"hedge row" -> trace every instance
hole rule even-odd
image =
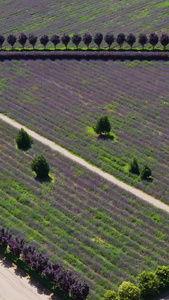
[[[93,39],[99,50],[103,40],[106,42],[108,48],[110,48],[115,41],[119,45],[120,49],[125,42],[132,48],[136,41],[136,36],[132,33],[128,34],[127,36],[123,33],[119,33],[116,38],[112,33],[107,33],[104,37],[102,33],[98,32],[92,37],[91,33],[86,33],[82,36],[77,33],[72,36],[72,38],[67,34],[64,33],[61,37],[55,34],[50,37],[48,35],[44,35],[40,37],[40,42],[44,47],[45,50],[49,41],[53,43],[55,50],[57,45],[61,42],[65,47],[67,49],[69,42],[72,41],[74,45],[78,48],[82,40],[88,49]],[[153,48],[157,45],[159,41],[165,50],[169,42],[169,35],[164,33],[160,37],[155,33],[151,33],[147,38],[146,34],[141,33],[138,38],[138,43],[144,48],[147,43],[151,44]],[[34,49],[38,39],[38,37],[32,34],[28,36],[21,32],[17,38],[14,34],[10,34],[6,39],[9,45],[11,45],[12,49],[17,41],[19,42],[23,49],[27,41],[27,39]],[[3,44],[6,38],[2,35],[0,35],[0,48],[2,49]]]
[[[72,272],[64,269],[60,263],[52,263],[49,261],[49,257],[43,255],[34,248],[36,247],[29,245],[25,245],[24,240],[13,236],[10,231],[1,227],[0,230],[0,246],[4,249],[9,249],[11,253],[15,255],[16,257],[21,259],[35,271],[51,282],[52,284],[57,286],[67,295],[71,294],[72,298],[76,300],[85,300],[89,292],[89,286],[84,282],[78,280]]]

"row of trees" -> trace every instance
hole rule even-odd
[[[25,245],[24,240],[13,236],[10,231],[1,227],[0,230],[0,246],[6,249],[8,248],[16,257],[21,259],[27,264],[36,272],[40,274],[48,280],[54,285],[58,286],[65,294],[70,294],[76,300],[85,300],[89,292],[89,286],[84,282],[80,281],[74,276],[72,272],[65,270],[61,264],[56,262],[52,264],[49,260],[49,257],[45,256],[41,253],[36,250],[34,246],[29,245]]]
[[[102,300],[149,300],[169,290],[169,267],[167,266],[158,266],[155,272],[156,273],[152,272],[144,271],[136,277],[137,283],[137,285],[135,285],[129,281],[126,281],[122,283],[119,287],[118,292],[112,291],[110,290],[106,292]]]
[[[104,37],[102,33],[98,32],[93,38],[90,33],[86,33],[82,36],[77,33],[72,36],[72,39],[68,34],[64,34],[61,36],[54,34],[49,39],[48,35],[44,35],[40,37],[40,42],[44,47],[45,50],[49,41],[51,41],[56,49],[56,47],[61,41],[67,49],[68,45],[71,40],[78,49],[80,43],[82,40],[89,50],[89,46],[93,40],[99,50],[103,40],[108,44],[109,49],[115,41],[117,42],[120,48],[121,48],[125,41],[132,48],[136,40],[136,36],[132,33],[126,36],[124,33],[119,33],[116,38],[112,33],[107,33]],[[169,42],[169,34],[163,34],[159,37],[156,33],[151,33],[147,38],[147,34],[140,34],[138,39],[138,43],[144,48],[147,43],[151,43],[153,50],[159,41],[165,49]],[[7,38],[7,42],[11,45],[12,49],[17,41],[19,42],[23,49],[24,49],[27,39],[34,49],[38,39],[34,34],[28,36],[23,33],[21,33],[18,38],[14,34],[10,34]],[[2,49],[3,44],[6,38],[2,35],[0,35],[0,48]]]

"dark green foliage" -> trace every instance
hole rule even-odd
[[[64,33],[62,37],[61,38],[62,43],[65,45],[65,46],[67,50],[67,46],[70,41],[70,36],[69,35]]]
[[[142,273],[138,275],[137,279],[139,288],[140,288],[141,295],[141,299],[147,300],[151,299],[156,296],[158,295],[159,285],[159,281],[157,275],[152,272],[144,271]]]
[[[144,50],[145,43],[146,44],[148,40],[148,39],[146,35],[147,34],[142,33],[144,34],[140,34],[139,37],[138,43],[139,42],[142,46]]]
[[[72,41],[76,46],[78,49],[79,43],[80,43],[82,39],[81,35],[76,33],[76,34],[73,35],[72,40]]]
[[[116,39],[116,40],[120,47],[120,49],[125,41],[125,37],[124,33],[119,33]]]
[[[107,33],[104,38],[105,42],[109,45],[108,46],[110,50],[110,47],[114,41],[114,35],[110,33]]]
[[[18,41],[21,45],[24,49],[25,44],[27,40],[27,36],[23,33],[22,32],[19,36]]]
[[[0,34],[0,49],[2,49],[2,46],[5,40],[5,37],[4,36]]]
[[[44,49],[46,49],[46,46],[49,41],[49,39],[47,35],[43,35],[40,39],[40,43],[44,46]]]
[[[158,278],[159,282],[159,289],[160,291],[164,291],[169,290],[169,267],[167,266],[158,266],[157,271],[156,269],[156,274]]]
[[[109,290],[104,294],[103,299],[104,300],[118,300],[118,297],[117,292],[110,290]]]
[[[60,43],[60,37],[57,35],[52,35],[50,39],[50,40],[54,45],[56,50],[56,45]]]
[[[132,283],[129,281],[124,281],[119,287],[118,293],[119,299],[120,300],[139,300],[140,298],[140,289]]]
[[[15,35],[11,34],[7,37],[7,41],[11,46],[13,50],[13,47],[16,42],[16,40],[17,40]]]
[[[165,50],[166,48],[166,47],[169,43],[169,35],[165,34],[162,34],[161,38],[160,36],[160,42],[163,46]]]
[[[159,39],[157,34],[155,33],[151,33],[149,37],[149,43],[153,46],[153,50],[154,48],[158,42]]]
[[[132,158],[134,159],[130,162],[129,172],[131,172],[131,173],[139,175],[140,173],[138,162],[137,162],[136,158]]]
[[[32,137],[30,137],[26,131],[22,128],[21,128],[16,138],[16,143],[19,149],[24,150],[29,150],[27,149],[31,148],[31,144],[33,143]]]
[[[43,179],[44,178],[48,177],[49,169],[49,165],[43,155],[39,155],[35,157],[32,162],[31,166],[32,170],[36,172],[37,176],[37,178]]]
[[[111,126],[109,120],[107,116],[101,116],[98,120],[96,124],[97,125],[93,127],[94,131],[98,134],[101,135],[102,133],[107,134],[109,134],[111,129]]]
[[[31,34],[32,35],[29,35],[28,39],[30,44],[33,46],[33,50],[37,41],[37,37],[35,35]]]
[[[140,173],[141,177],[142,180],[146,180],[151,179],[151,173],[152,175],[150,167],[146,164],[143,166],[143,168]]]
[[[100,46],[102,42],[103,38],[103,34],[99,32],[95,34],[97,35],[94,36],[94,40],[95,44],[99,47],[97,48],[100,49]]]
[[[134,34],[131,33],[127,36],[126,41],[130,46],[132,50],[133,43],[134,44],[136,42],[136,38]]]
[[[90,33],[85,33],[83,37],[83,41],[86,46],[87,46],[88,49],[89,47],[89,46],[92,40],[92,37]]]

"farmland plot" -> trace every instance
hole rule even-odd
[[[1,90],[0,111],[57,143],[124,181],[135,186],[169,204],[169,154],[168,150],[169,142],[168,136],[169,120],[169,75],[169,62],[141,62],[85,61],[65,60],[63,61],[21,61],[2,62],[0,72],[1,76],[0,83]],[[128,165],[132,157],[136,157],[141,167],[146,163],[152,168],[154,179],[152,183],[142,182],[138,176],[128,175]],[[108,115],[112,125],[112,139],[100,140],[94,135],[92,127],[96,122],[98,117],[103,114]]]
[[[11,229],[13,233],[25,238],[27,242],[32,242],[40,249],[51,256],[54,260],[61,261],[66,267],[74,269],[80,277],[87,280],[91,288],[90,299],[99,299],[107,289],[116,289],[121,282],[125,280],[134,281],[135,276],[143,270],[155,270],[157,265],[168,264],[169,257],[168,246],[169,214],[157,209],[118,188],[94,174],[54,152],[35,141],[31,149],[26,152],[17,149],[15,143],[17,131],[6,124],[0,122],[0,225]],[[38,154],[44,154],[51,167],[50,173],[51,181],[41,183],[35,180],[30,167],[33,157]]]

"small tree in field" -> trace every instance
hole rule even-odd
[[[140,173],[140,172],[137,160],[135,159],[137,158],[132,158],[134,159],[130,162],[129,171],[130,172],[134,174],[139,175]]]
[[[151,299],[156,296],[157,296],[159,288],[159,281],[157,275],[152,272],[144,271],[142,273],[138,275],[137,279],[138,285],[140,289],[141,295],[141,299],[147,300]]]
[[[108,46],[110,50],[110,47],[114,41],[114,35],[110,33],[107,33],[104,38],[105,42],[109,45]]]
[[[83,41],[84,43],[87,47],[89,50],[89,46],[92,40],[92,37],[90,33],[85,33],[83,37]]]
[[[165,51],[166,47],[169,43],[169,35],[165,34],[162,34],[161,38],[160,36],[160,42],[164,48]]]
[[[146,35],[147,34],[140,34],[139,36],[139,40],[138,41],[141,45],[143,48],[143,50],[146,43],[147,43],[148,39]]]
[[[122,46],[125,41],[125,34],[123,33],[119,33],[116,39],[117,43],[119,44],[120,48],[120,50]]]
[[[146,163],[143,167],[143,168],[140,173],[141,177],[142,180],[146,180],[151,179],[152,173],[150,168]]]
[[[44,46],[44,49],[46,49],[46,46],[49,41],[49,39],[47,35],[43,35],[40,39],[40,43]]]
[[[126,41],[130,46],[132,50],[133,43],[134,44],[136,42],[136,38],[134,34],[131,33],[127,36]]]
[[[23,48],[24,49],[25,44],[27,40],[27,36],[23,33],[22,32],[19,36],[18,41],[21,45]]]
[[[31,144],[33,143],[32,137],[30,137],[26,131],[22,128],[21,128],[16,138],[16,143],[19,149],[24,150],[29,150],[27,149],[31,148]]]
[[[61,39],[62,42],[65,46],[67,50],[68,43],[70,42],[70,36],[69,35],[64,33]]]
[[[81,35],[76,33],[77,34],[74,34],[72,38],[72,41],[76,46],[78,50],[78,47],[82,39]]]
[[[50,39],[50,40],[54,45],[56,51],[56,45],[60,43],[60,37],[57,35],[52,35]]]
[[[111,125],[107,116],[101,116],[98,120],[96,124],[93,128],[96,133],[100,135],[102,135],[102,133],[107,134],[109,134],[111,129]]]
[[[33,171],[37,174],[37,178],[42,179],[48,177],[49,171],[49,165],[43,155],[40,155],[36,156],[33,160],[31,165],[32,171]]]
[[[118,296],[119,296],[119,300],[139,300],[140,298],[140,290],[137,286],[132,283],[128,281],[124,281],[119,287]]]
[[[2,35],[0,35],[0,48],[2,51],[2,46],[5,40],[5,37]]]
[[[100,46],[102,42],[103,38],[103,34],[99,32],[95,34],[97,35],[94,36],[94,40],[95,44],[99,47],[97,48],[100,49]]]
[[[37,37],[35,35],[31,34],[32,35],[29,35],[28,39],[30,44],[31,44],[34,50],[35,46],[35,45],[37,41]]]
[[[118,297],[117,292],[110,290],[109,290],[104,294],[103,299],[104,300],[118,300]]]
[[[169,267],[167,266],[158,266],[156,272],[156,274],[159,280],[159,289],[160,291],[164,291],[169,290]]]
[[[149,37],[149,42],[153,47],[153,51],[154,49],[154,48],[158,42],[159,39],[157,34],[155,33],[151,33]]]
[[[13,51],[14,44],[16,43],[16,39],[17,40],[15,35],[11,34],[7,37],[7,41],[11,46]]]

